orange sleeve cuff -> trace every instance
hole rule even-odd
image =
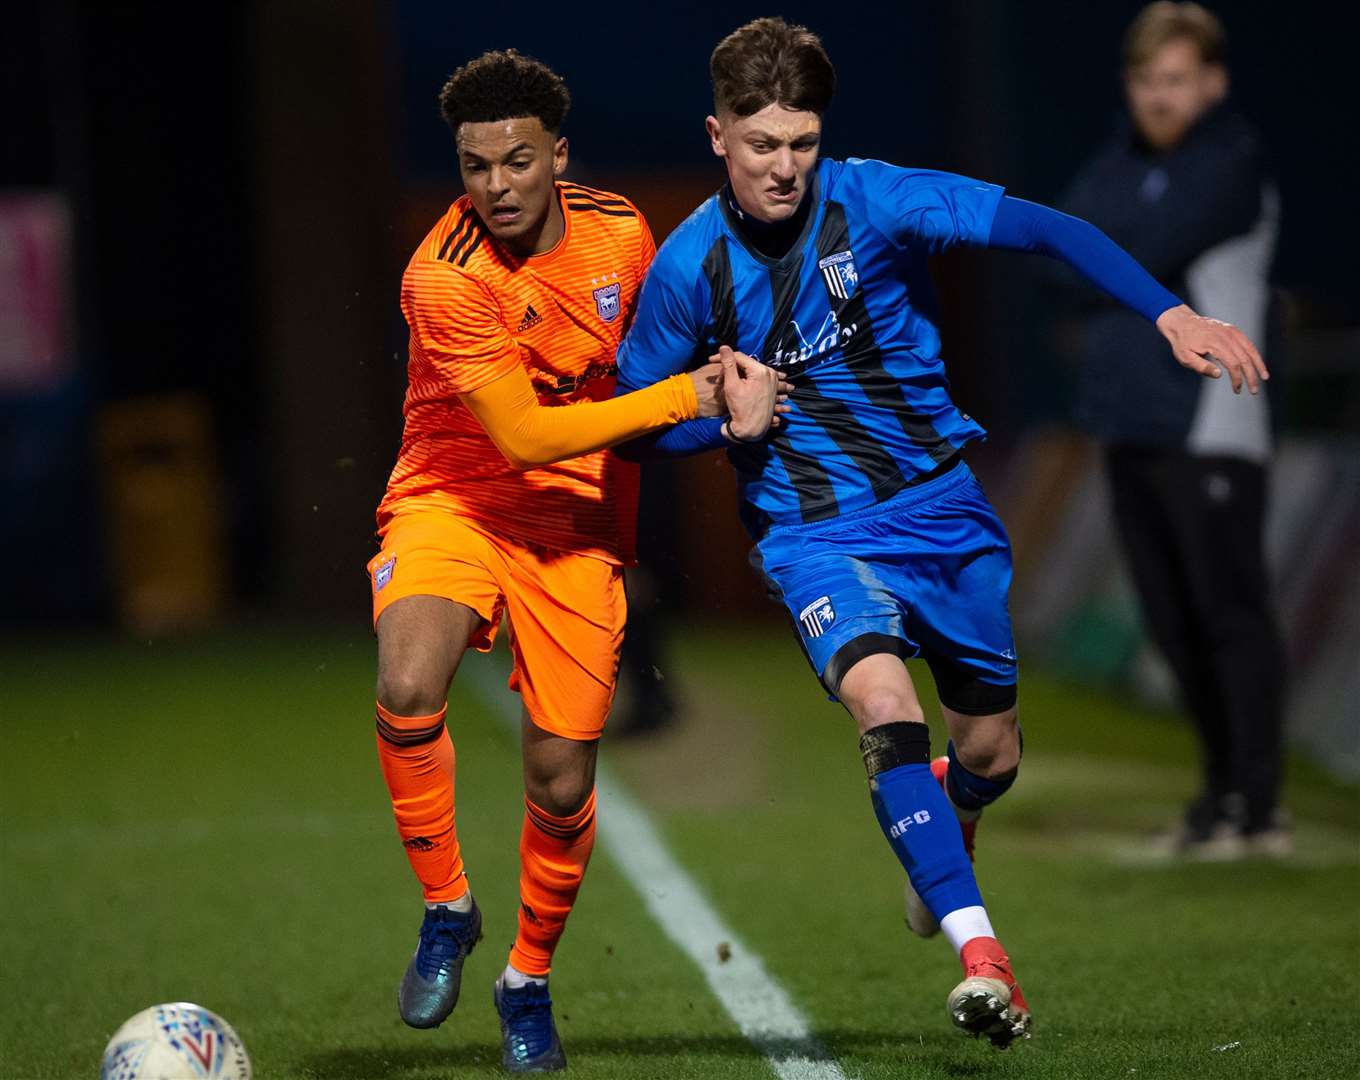
[[[684,415],[680,416],[678,422],[698,418],[698,400],[693,381],[688,374],[678,374],[669,377],[657,385],[662,386],[673,385],[678,391],[681,398],[680,405]]]

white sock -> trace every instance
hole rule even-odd
[[[427,910],[442,906],[463,914],[470,912],[472,907],[472,895],[469,888],[459,899],[450,901],[426,902]]]
[[[960,953],[963,946],[967,941],[980,936],[994,938],[996,936],[984,907],[975,905],[955,910],[940,920],[941,928],[956,954]]]
[[[544,987],[548,981],[546,977],[528,975],[520,971],[508,963],[501,977],[502,984],[508,988],[517,989],[522,988],[530,983]]]

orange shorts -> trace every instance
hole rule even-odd
[[[368,564],[375,626],[383,611],[395,601],[414,594],[442,597],[474,609],[483,621],[469,644],[480,652],[490,651],[503,613],[510,617],[513,666],[509,687],[521,693],[527,713],[538,727],[570,739],[588,740],[600,737],[614,696],[626,614],[622,568],[589,556],[524,545],[501,536],[476,521],[434,508],[397,512],[383,530],[381,551]]]

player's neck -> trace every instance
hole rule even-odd
[[[565,220],[560,198],[555,194],[549,206],[548,212],[537,234],[527,234],[513,243],[505,245],[512,254],[519,258],[526,258],[547,253],[559,244],[565,234]]]
[[[756,218],[741,206],[730,184],[724,187],[723,195],[732,211],[731,218],[743,241],[767,258],[779,259],[790,251],[802,233],[813,204],[812,186],[806,191],[797,209],[789,218],[776,222],[765,222]]]

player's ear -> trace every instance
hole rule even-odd
[[[710,115],[706,118],[705,127],[711,141],[711,147],[714,154],[719,157],[726,157],[726,151],[722,126],[716,116]]]
[[[1207,65],[1206,74],[1209,98],[1215,103],[1220,102],[1226,98],[1229,87],[1229,76],[1225,66],[1218,63]]]
[[[559,137],[556,141],[553,148],[553,170],[554,176],[561,176],[565,172],[568,161],[568,141],[566,137]]]

